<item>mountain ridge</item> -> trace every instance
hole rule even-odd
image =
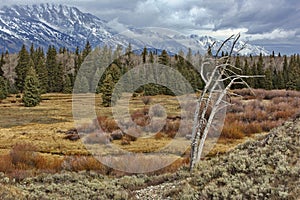
[[[83,48],[86,42],[89,41],[93,47],[106,45],[111,46],[121,45],[125,47],[131,42],[133,49],[140,49],[145,46],[158,49],[165,49],[176,54],[180,50],[187,52],[190,47],[193,52],[205,53],[208,47],[215,42],[218,44],[213,47],[214,52],[223,41],[207,36],[201,36],[193,34],[185,35],[162,28],[157,28],[151,29],[149,28],[141,29],[121,24],[128,29],[127,31],[120,33],[106,21],[99,18],[89,13],[85,13],[73,6],[67,6],[59,4],[52,4],[46,3],[43,4],[4,6],[0,10],[0,52],[8,51],[12,53],[18,52],[22,44],[24,44],[29,47],[32,43],[36,46],[40,46],[46,49],[50,45],[57,47],[65,47],[73,51],[77,46]],[[247,44],[247,48],[241,51],[240,54],[247,55],[257,55],[261,53],[265,55],[270,53],[262,47]],[[244,42],[239,41],[235,50],[237,53],[239,47],[243,46]],[[224,51],[229,51],[230,47],[225,45]]]

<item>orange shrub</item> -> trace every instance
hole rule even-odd
[[[103,173],[106,173],[107,169],[107,167],[105,166],[99,161],[95,158],[92,156],[68,156],[70,157],[66,157],[63,162],[63,167],[65,170],[76,171],[90,170],[99,171]]]
[[[30,144],[29,144],[23,143],[25,144],[16,144],[12,149],[10,152],[10,156],[13,164],[19,168],[24,169],[33,168],[36,166],[36,162],[35,157],[36,159],[36,154],[35,152],[36,148]]]
[[[267,121],[261,122],[260,125],[262,129],[262,131],[263,131],[267,132],[276,127],[280,126],[283,122],[283,120],[272,121],[268,120]]]
[[[110,132],[110,133],[118,129],[119,129],[119,127],[117,123],[114,119],[108,119],[110,118],[106,119],[105,124],[105,130],[106,132]]]
[[[40,155],[36,157],[36,167],[37,169],[49,172],[58,172],[63,169],[62,168],[63,159],[61,158],[51,158]]]
[[[170,120],[168,118],[166,125],[164,126],[164,130],[167,135],[169,132],[177,132],[179,130],[180,124],[180,120],[174,120],[176,121]]]
[[[160,132],[159,132],[155,134],[154,137],[156,140],[159,140],[165,136]]]
[[[285,111],[278,111],[273,114],[274,118],[277,120],[281,119],[285,120],[294,115],[295,113],[295,111],[293,110],[287,110]]]
[[[251,134],[258,133],[262,132],[262,128],[260,124],[261,123],[255,122],[250,122],[252,123],[247,123],[243,124],[242,129],[243,133],[246,134]]]
[[[14,165],[12,164],[12,160],[10,155],[0,155],[0,171],[6,173],[10,172],[14,170]]]
[[[229,124],[225,124],[221,133],[220,138],[233,139],[240,139],[244,137],[244,135],[242,131],[239,123],[237,122],[236,122]]]

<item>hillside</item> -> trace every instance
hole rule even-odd
[[[253,141],[249,141],[239,146],[235,149],[222,156],[217,157],[201,162],[195,172],[191,174],[184,168],[174,174],[166,174],[154,176],[141,175],[125,176],[118,178],[114,178],[98,174],[92,171],[84,171],[79,173],[71,172],[63,172],[56,174],[42,174],[36,177],[31,178],[27,178],[20,182],[16,182],[0,174],[1,180],[0,195],[1,199],[113,199],[297,199],[300,194],[299,186],[300,182],[300,119],[286,122],[283,126],[274,129],[268,134]]]

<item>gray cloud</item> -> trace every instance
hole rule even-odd
[[[171,28],[183,32],[205,33],[224,38],[231,34],[242,30],[242,32],[250,41],[273,45],[276,42],[283,45],[294,41],[294,46],[300,46],[299,40],[300,30],[300,1],[296,0],[254,0],[250,1],[246,0],[215,0],[211,1],[203,0],[134,0],[127,1],[121,0],[48,0],[47,3],[59,3],[76,6],[85,12],[89,12],[112,23],[118,22],[139,27],[146,27],[153,26]],[[38,2],[33,0],[2,0],[2,5],[23,4],[41,3],[43,0]]]

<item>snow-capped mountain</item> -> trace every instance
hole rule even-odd
[[[39,5],[32,5],[4,7],[0,10],[0,52],[6,51],[13,52],[19,51],[22,44],[30,46],[32,42],[36,46],[40,46],[47,50],[49,45],[53,45],[57,47],[65,47],[73,51],[78,46],[83,48],[87,40],[90,42],[93,47],[100,45],[108,45],[113,47],[119,44],[123,46],[128,46],[128,42],[132,44],[133,49],[140,49],[144,47],[159,49],[164,49],[176,53],[181,50],[186,51],[190,48],[195,52],[203,53],[216,41],[215,49],[223,42],[207,36],[189,35],[184,35],[177,32],[161,28],[151,28],[139,29],[122,25],[129,28],[126,32],[118,33],[109,22],[102,20],[91,14],[82,12],[75,7],[52,4],[41,4]],[[267,54],[270,53],[261,47],[248,44],[239,54],[251,54],[256,55],[260,53]],[[235,50],[242,46],[245,42],[239,41]],[[230,44],[224,47],[224,51],[230,51]]]

